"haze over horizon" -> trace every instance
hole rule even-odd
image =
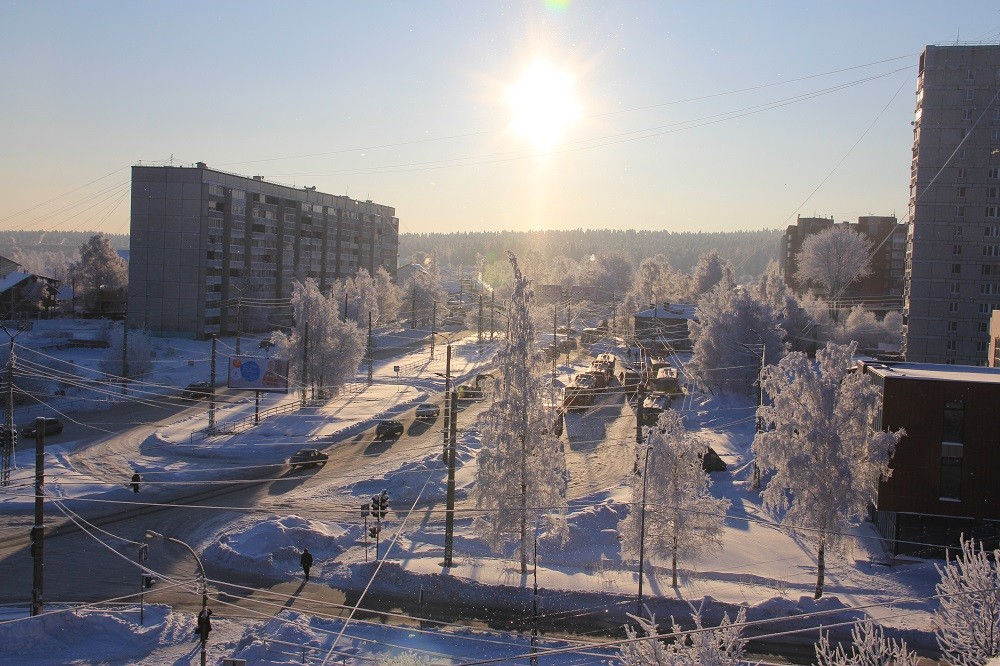
[[[851,220],[867,214],[906,216],[918,53],[928,44],[1000,41],[1000,11],[993,2],[840,3],[828,6],[760,6],[735,2],[677,6],[632,2],[611,5],[563,0],[505,3],[393,3],[361,5],[312,1],[286,6],[221,2],[206,5],[186,0],[172,3],[3,3],[0,7],[0,60],[10,97],[0,112],[5,131],[0,232],[18,229],[129,232],[129,167],[136,162],[185,165],[204,160],[209,167],[395,206],[402,233],[551,229],[646,229],[685,232],[783,228],[799,215]]]

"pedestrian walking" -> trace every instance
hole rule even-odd
[[[310,569],[313,562],[313,556],[306,547],[300,557],[300,563],[302,567],[304,572],[305,580],[308,581],[310,574]]]
[[[141,481],[141,475],[137,472],[132,475],[131,480],[131,487],[134,493],[139,493],[139,485]]]

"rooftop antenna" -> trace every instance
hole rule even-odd
[[[172,168],[173,164],[173,154],[171,154],[170,157],[170,165]]]

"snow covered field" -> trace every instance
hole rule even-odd
[[[474,481],[478,434],[470,425],[459,432],[455,566],[442,570],[444,469],[439,447],[406,449],[406,454],[374,457],[361,473],[321,476],[329,481],[284,493],[287,513],[247,514],[219,528],[215,523],[190,541],[212,571],[251,572],[272,585],[263,595],[273,604],[272,612],[249,616],[228,605],[231,596],[217,594],[225,585],[213,582],[211,664],[230,656],[256,663],[337,663],[344,657],[370,658],[408,649],[435,663],[527,663],[529,636],[423,620],[390,624],[369,613],[359,613],[349,623],[334,617],[339,605],[310,613],[293,606],[300,597],[334,598],[333,590],[349,591],[350,604],[413,616],[422,609],[503,608],[520,620],[531,616],[533,576],[521,576],[515,551],[496,556],[472,532],[467,494]],[[713,475],[713,494],[731,499],[722,552],[682,562],[680,586],[671,588],[669,559],[647,551],[644,599],[664,629],[670,616],[687,618],[691,604],[702,605],[706,626],[746,605],[750,636],[775,636],[808,623],[832,625],[870,615],[916,649],[933,648],[931,616],[937,574],[932,560],[889,561],[871,525],[857,526],[853,550],[843,558],[829,557],[825,596],[812,600],[816,572],[813,546],[779,527],[749,487],[749,447],[753,437],[754,403],[744,397],[691,395],[681,405],[688,426],[719,453],[730,469]],[[273,416],[237,435],[202,439],[198,433],[208,424],[204,412],[155,427],[146,438],[117,451],[115,465],[88,466],[89,451],[68,437],[47,447],[47,489],[53,496],[135,501],[124,480],[132,468],[143,473],[145,503],[177,494],[176,481],[223,479],[280,464],[299,447],[328,445],[331,436],[359,432],[381,416],[397,414],[441,393],[445,351],[439,343],[433,362],[424,346],[375,363],[373,384],[367,384],[365,371],[339,396],[321,405]],[[628,509],[628,482],[634,464],[634,416],[629,406],[611,403],[568,416],[564,438],[571,477],[568,505],[570,540],[563,546],[538,538],[537,576],[541,617],[577,616],[582,627],[636,611],[637,562],[622,560],[615,526]],[[193,617],[158,604],[145,604],[145,623],[139,627],[136,600],[126,599],[115,609],[73,609],[50,606],[41,618],[23,618],[23,609],[11,609],[0,624],[0,663],[187,663],[197,657]],[[132,395],[176,395],[188,382],[206,378],[210,343],[184,340],[156,340],[156,368],[143,386],[131,386]],[[384,487],[390,490],[393,508],[382,529],[381,563],[366,562],[364,531],[357,506]],[[584,634],[568,640],[540,640],[540,650],[567,650],[545,658],[545,663],[606,663],[613,650],[601,650]],[[451,373],[457,385],[487,364],[495,347],[477,345],[474,337],[454,341]],[[19,460],[10,486],[0,497],[2,512],[30,512],[30,460]],[[69,390],[50,405],[70,424],[85,421],[82,401],[122,399],[116,390],[103,395]],[[101,350],[53,350],[44,353],[84,368],[97,364]],[[216,417],[222,423],[245,419],[255,411],[252,396],[224,407]],[[591,357],[584,350],[559,367],[561,383],[588,365]],[[342,519],[315,519],[294,509],[319,504],[342,511]],[[310,581],[303,587],[298,557],[304,546],[316,557]],[[412,341],[410,330],[381,335],[378,349]],[[261,410],[297,401],[298,395],[271,395],[261,400]],[[195,580],[171,580],[157,571],[162,586],[174,584],[197,594]],[[224,340],[219,353],[231,352],[232,340]],[[800,639],[811,644],[816,637],[813,631]]]

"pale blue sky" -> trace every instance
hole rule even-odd
[[[128,231],[127,167],[139,161],[207,162],[212,167],[396,206],[402,232],[559,228],[628,228],[709,231],[784,227],[798,214],[853,219],[862,214],[906,214],[917,55],[927,43],[1000,40],[1000,8],[994,0],[973,2],[565,2],[384,2],[49,2],[0,0],[0,132],[0,231],[23,228]],[[572,74],[582,116],[550,154],[540,155],[511,130],[505,90],[539,57]],[[107,178],[29,212],[19,213],[108,174]],[[810,195],[861,138],[859,144],[814,195]]]

